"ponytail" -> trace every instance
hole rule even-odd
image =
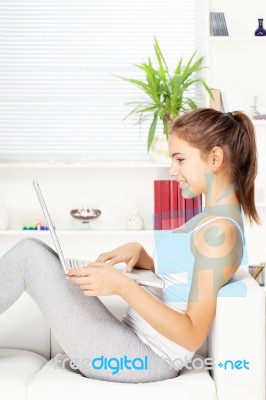
[[[235,135],[233,139],[233,150],[231,163],[233,170],[233,174],[238,189],[236,192],[237,197],[242,206],[244,214],[249,218],[251,225],[253,220],[255,223],[260,224],[260,219],[255,206],[255,192],[254,185],[258,170],[257,155],[257,150],[255,134],[255,130],[252,122],[249,117],[240,111],[232,112],[233,117],[236,122]]]

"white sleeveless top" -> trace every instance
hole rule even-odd
[[[195,259],[191,251],[191,236],[211,221],[221,218],[226,218],[231,220],[239,227],[243,241],[244,239],[241,228],[237,222],[229,217],[216,217],[200,225],[191,231],[187,232],[182,227],[172,231],[154,231],[156,245],[153,253],[155,272],[165,283],[165,287],[162,289],[150,287],[142,287],[147,291],[173,309],[185,315],[187,307]],[[171,365],[178,371],[187,363],[192,360],[195,353],[190,351],[165,337],[158,332],[151,326],[132,308],[128,307],[127,313],[122,320],[125,324],[135,331],[139,338],[151,348],[154,352],[163,357],[172,361]]]

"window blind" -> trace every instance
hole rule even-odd
[[[144,160],[149,158],[147,151],[147,138],[150,121],[145,121],[141,127],[137,124],[138,117],[133,115],[123,120],[133,107],[125,103],[145,100],[145,95],[131,84],[116,77],[115,75],[133,78],[143,78],[142,72],[132,65],[146,61],[149,56],[155,62],[153,43],[156,36],[171,72],[183,55],[185,62],[197,49],[197,56],[201,56],[201,35],[199,0],[166,0],[162,1],[124,0],[0,0],[0,159],[14,161],[59,160],[64,161],[113,159],[126,160]],[[199,87],[193,87],[190,95],[200,102],[204,95]],[[162,132],[162,125],[158,124],[157,133]]]

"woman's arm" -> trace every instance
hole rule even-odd
[[[154,261],[153,259],[146,251],[142,245],[140,245],[141,247],[137,264],[135,266],[136,268],[147,269],[152,270],[154,273],[155,271],[154,265]]]
[[[186,348],[190,351],[194,351],[197,345],[194,340],[193,327],[192,322],[188,315],[180,313],[174,310],[158,300],[135,282],[134,280],[129,280],[126,286],[122,288],[119,294],[128,304],[158,332],[164,336]]]

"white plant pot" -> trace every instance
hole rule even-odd
[[[168,142],[165,134],[160,134],[162,135],[155,135],[152,143],[151,148],[154,158],[155,161],[159,163],[164,163],[169,164],[170,162],[169,152],[168,147]]]

